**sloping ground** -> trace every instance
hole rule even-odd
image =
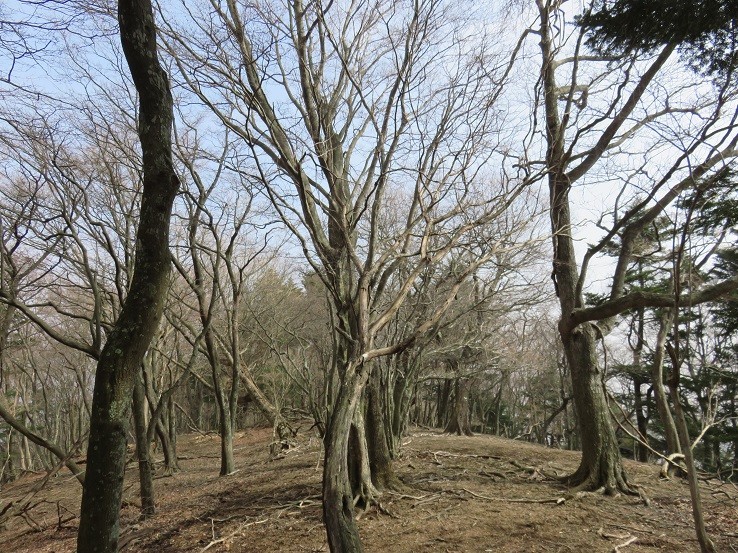
[[[561,501],[567,491],[549,477],[574,470],[580,455],[489,436],[459,437],[419,431],[406,440],[397,468],[406,488],[402,493],[383,495],[380,509],[371,509],[358,523],[367,552],[611,552],[619,545],[622,553],[665,551],[690,552],[699,550],[692,529],[688,492],[685,482],[658,480],[658,466],[627,462],[630,479],[643,487],[652,504],[648,507],[637,497],[604,497],[591,494]],[[235,445],[238,473],[218,478],[218,436],[187,435],[179,440],[182,473],[156,479],[159,512],[153,520],[138,522],[136,467],[130,463],[125,495],[121,549],[125,552],[296,552],[327,551],[320,504],[321,449],[318,438],[303,436],[298,446],[276,461],[268,459],[269,430],[259,429],[238,434]],[[80,487],[74,480],[62,475],[50,481],[32,501],[37,504],[24,517],[14,516],[0,533],[0,552],[70,552],[74,550]],[[709,480],[703,486],[709,529],[720,551],[738,551],[738,487]],[[2,489],[0,507],[27,494],[43,477],[34,474]]]

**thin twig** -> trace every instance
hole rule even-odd
[[[613,548],[612,553],[621,553],[621,548],[623,548],[633,543],[639,539],[635,536],[633,536],[621,544],[618,545]]]

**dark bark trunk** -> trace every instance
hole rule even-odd
[[[179,184],[172,165],[171,138],[173,111],[168,78],[158,61],[153,10],[150,0],[120,0],[118,13],[122,46],[139,96],[139,134],[143,156],[143,186],[139,225],[136,238],[136,256],[133,275],[127,297],[98,362],[93,397],[87,458],[88,463],[82,500],[77,547],[79,553],[111,553],[116,551],[119,533],[119,521],[126,450],[126,430],[133,386],[145,354],[161,318],[170,273],[169,224],[173,203]]]
[[[634,445],[634,458],[642,462],[647,462],[649,453],[648,434],[648,421],[644,412],[646,406],[644,405],[642,393],[642,385],[645,383],[642,374],[642,354],[644,345],[645,309],[640,307],[637,312],[636,325],[636,343],[633,352],[633,367],[631,371],[634,389],[634,406],[636,418],[637,428],[643,443],[637,441]],[[643,275],[642,263],[639,259],[638,268],[639,284],[641,288],[645,286]]]
[[[168,416],[166,421],[160,420],[156,422],[155,431],[161,445],[164,458],[164,471],[166,475],[170,475],[174,474],[180,470],[177,458],[176,447],[174,440],[176,435],[171,433],[166,423],[168,420]]]
[[[442,387],[439,382],[438,394],[437,427],[445,427],[448,419],[448,409],[450,402],[451,395],[453,390],[454,380],[452,379],[444,379]]]
[[[469,396],[470,380],[466,378],[456,378],[454,385],[455,391],[452,412],[444,431],[448,433],[452,433],[460,435],[472,436],[470,420]]]
[[[493,411],[494,415],[494,434],[499,436],[501,433],[502,405],[502,399],[503,389],[506,381],[505,374],[501,379],[499,387],[495,396],[494,403]]]
[[[410,381],[403,377],[399,377],[395,383],[393,397],[394,408],[392,414],[390,446],[392,458],[396,458],[399,454],[403,436],[406,435],[408,423],[413,406],[417,407],[420,400],[416,395],[417,391],[414,387],[410,385]],[[421,422],[420,417],[416,417],[417,421],[425,425],[429,425],[432,421],[429,414],[424,413],[423,417]],[[423,402],[428,407],[428,400]]]
[[[219,404],[219,429],[221,445],[221,456],[220,475],[225,476],[231,474],[235,471],[235,465],[233,451],[233,443],[234,431],[230,414],[227,409]]]
[[[153,464],[151,460],[150,448],[145,417],[145,409],[146,401],[143,382],[137,377],[134,384],[133,399],[133,410],[136,450],[139,472],[139,484],[141,504],[141,518],[145,519],[155,515],[155,504],[153,480]]]
[[[634,493],[624,472],[617,439],[610,418],[610,412],[604,389],[603,376],[597,362],[596,345],[596,330],[592,324],[582,324],[570,334],[562,334],[562,339],[571,371],[576,412],[579,424],[582,447],[582,460],[576,472],[567,479],[569,484],[579,489],[588,490],[603,489],[606,494],[614,494],[618,492]]]
[[[409,401],[406,401],[408,382],[404,377],[398,375],[394,382],[392,393],[393,403],[393,407],[391,415],[391,427],[389,439],[390,443],[390,448],[393,458],[399,453],[399,446],[406,427],[406,422],[409,415]]]
[[[402,438],[406,431],[412,405],[414,387],[410,384],[416,380],[415,376],[416,372],[414,367],[411,363],[409,351],[404,351],[392,359],[397,364],[394,368],[395,376],[392,389],[392,408],[389,421],[388,440],[391,455],[395,459],[399,453]],[[426,424],[425,419],[421,423]]]

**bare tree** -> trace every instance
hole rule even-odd
[[[253,192],[250,181],[229,168],[238,165],[238,158],[233,157],[230,133],[225,130],[221,154],[211,157],[193,137],[190,144],[178,146],[179,157],[193,182],[193,190],[187,192],[187,260],[176,261],[177,271],[196,296],[196,311],[204,337],[204,352],[211,369],[211,380],[219,414],[221,441],[221,476],[235,471],[232,442],[236,424],[241,385],[274,428],[281,441],[291,435],[289,424],[256,383],[248,365],[243,362],[242,325],[244,313],[242,302],[250,276],[271,259],[271,255],[262,255],[263,259],[257,259],[267,248],[268,237],[260,236],[255,227],[247,224],[247,218],[252,217]],[[213,164],[212,178],[205,177],[207,163]]]
[[[231,1],[187,8],[192,15],[183,28],[175,28],[176,17],[165,17],[170,50],[187,86],[252,152],[270,200],[301,245],[308,260],[330,294],[335,328],[334,362],[340,381],[325,435],[324,514],[332,551],[360,551],[361,547],[352,514],[357,500],[369,505],[375,492],[365,458],[356,459],[361,481],[349,484],[349,454],[366,452],[366,447],[348,448],[352,431],[361,447],[364,429],[357,406],[370,375],[373,358],[400,352],[437,323],[464,281],[500,249],[513,247],[509,234],[501,235],[489,226],[524,189],[521,181],[486,172],[485,163],[497,159],[505,166],[494,105],[507,74],[510,56],[490,56],[483,43],[463,40],[453,31],[455,14],[435,1],[411,3],[385,2],[378,5],[362,2],[350,5],[293,2],[286,6],[263,4],[243,7]],[[376,337],[391,322],[424,270],[456,251],[460,262],[438,307],[399,343],[377,346]],[[392,201],[403,202],[398,226],[384,229],[380,223]],[[386,284],[402,264],[408,267],[390,296]],[[202,23],[214,19],[218,26]]]

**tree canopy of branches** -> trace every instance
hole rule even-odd
[[[145,0],[120,0],[118,18],[105,3],[18,0],[34,17],[0,12],[0,46],[10,53],[0,72],[0,223],[0,482],[29,470],[71,470],[84,485],[78,549],[116,549],[127,431],[132,418],[140,480],[141,516],[155,516],[154,471],[177,472],[177,436],[183,429],[220,434],[220,475],[239,471],[238,431],[257,425],[273,427],[272,456],[289,456],[296,428],[315,429],[323,441],[323,514],[331,551],[361,551],[357,513],[402,486],[393,469],[413,423],[465,435],[486,432],[582,451],[580,467],[565,482],[582,489],[635,493],[622,464],[622,445],[643,461],[676,454],[726,479],[738,468],[735,229],[738,140],[734,1],[676,3],[598,0],[578,19],[575,5],[559,0],[484,4],[438,0],[274,1],[192,0],[153,4]],[[165,465],[154,464],[151,443],[161,443]],[[87,445],[86,466],[75,456]]]

